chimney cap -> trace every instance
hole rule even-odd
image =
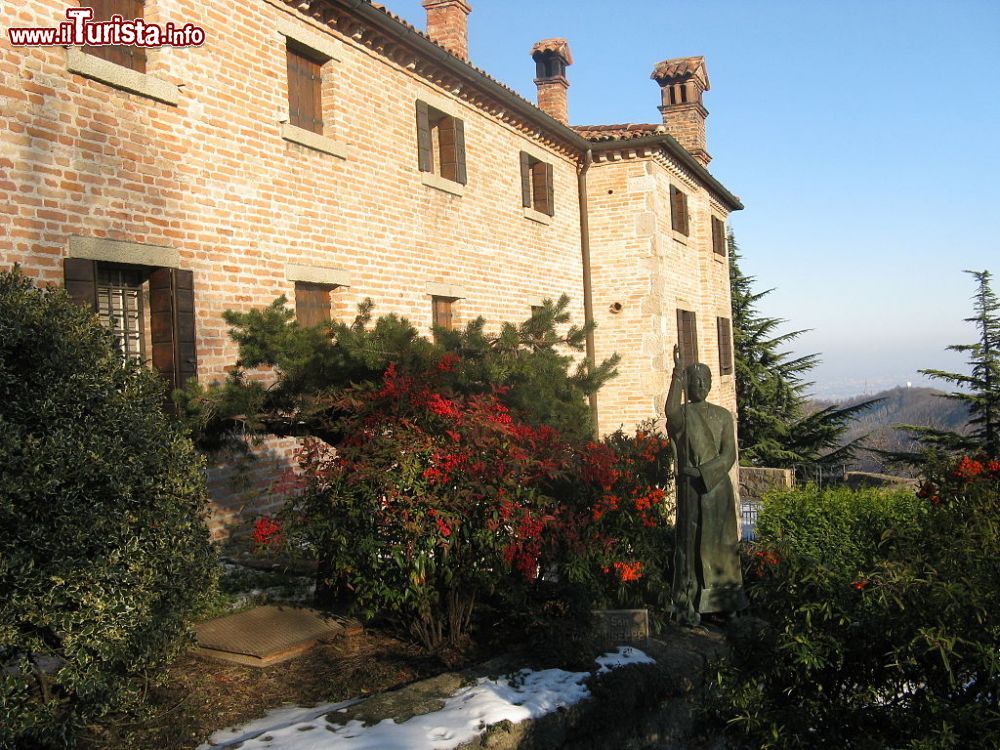
[[[554,53],[560,56],[564,60],[567,65],[573,65],[573,60],[568,41],[563,38],[550,38],[538,41],[533,46],[530,53],[533,58],[544,53]]]
[[[660,83],[666,80],[684,77],[692,77],[699,82],[702,90],[707,91],[710,87],[704,56],[695,56],[693,57],[675,58],[662,61],[656,64],[650,77]]]

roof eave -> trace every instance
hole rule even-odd
[[[739,199],[731,193],[674,139],[666,134],[596,142],[586,139],[569,126],[555,119],[533,104],[503,87],[467,63],[416,31],[402,24],[364,0],[326,0],[356,13],[381,31],[411,44],[421,53],[476,86],[484,88],[492,95],[527,119],[555,136],[584,151],[588,149],[596,151],[652,145],[659,145],[691,171],[732,210],[742,210],[743,206]]]

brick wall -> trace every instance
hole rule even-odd
[[[71,51],[63,48],[17,49],[0,42],[0,267],[16,263],[44,283],[61,284],[72,237],[101,238],[158,247],[194,273],[199,378],[203,383],[221,379],[237,357],[221,313],[265,306],[280,295],[295,299],[289,265],[325,268],[343,284],[332,294],[334,315],[349,318],[363,298],[374,299],[376,314],[397,313],[430,334],[431,294],[449,290],[458,326],[482,314],[494,329],[503,320],[524,320],[543,298],[569,294],[574,323],[583,323],[577,158],[528,130],[519,130],[499,112],[490,114],[358,40],[320,25],[277,2],[205,4],[191,0],[146,0],[146,21],[192,23],[205,28],[209,39],[201,48],[148,51],[147,73],[174,105],[70,72]],[[599,396],[602,431],[661,415],[675,333],[674,308],[681,302],[698,311],[701,352],[715,352],[715,315],[729,304],[725,265],[711,256],[708,194],[662,156],[594,164],[589,173],[598,357],[622,354],[621,376]],[[323,140],[318,149],[287,139],[286,41],[302,36],[331,58],[323,67]],[[218,459],[209,474],[218,503],[212,530],[219,536],[247,505],[272,503],[265,488],[288,462],[295,441],[268,441],[259,448],[263,461],[243,471],[238,463]],[[418,169],[415,102],[418,98],[464,122],[468,184],[461,188],[428,180]],[[522,208],[519,153],[522,149],[554,166],[555,210],[552,219]],[[46,28],[66,19],[61,0],[35,0],[7,9],[5,24]],[[689,190],[692,236],[684,244],[669,231],[669,180],[678,180]],[[717,377],[712,399],[732,408],[732,383]],[[621,314],[608,312],[614,302],[622,303]],[[716,355],[703,357],[717,371]]]

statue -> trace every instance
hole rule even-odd
[[[695,363],[682,370],[679,350],[676,345],[673,352],[674,368],[665,408],[668,432],[676,454],[677,502],[675,566],[673,585],[675,615],[683,624],[698,625],[702,614],[717,613],[733,615],[748,605],[743,591],[739,554],[735,496],[729,473],[736,460],[735,429],[732,415],[726,408],[705,401],[711,387],[711,372],[705,364]],[[682,389],[686,394],[686,403],[682,403]]]

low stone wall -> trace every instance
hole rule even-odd
[[[916,479],[869,472],[851,471],[845,474],[845,483],[853,489],[870,487],[905,488],[916,488],[919,483]]]
[[[793,469],[747,467],[739,467],[739,476],[740,497],[743,502],[759,501],[766,492],[773,490],[790,489],[795,486],[795,474]]]

